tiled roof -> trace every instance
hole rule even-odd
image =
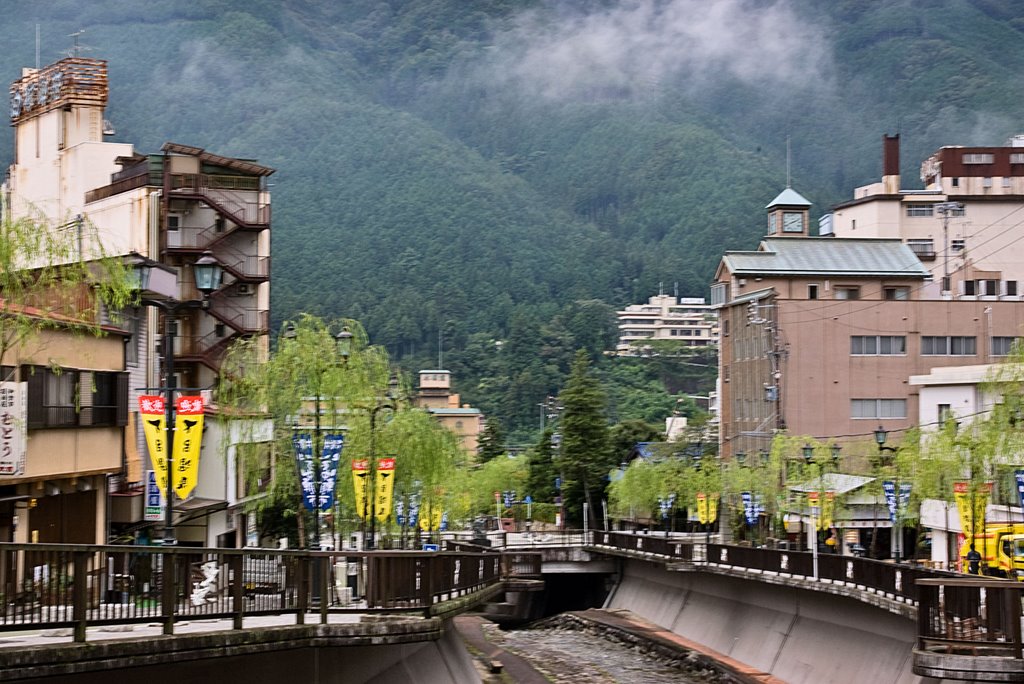
[[[760,275],[787,274],[791,275],[878,276],[924,279],[930,275],[913,251],[898,239],[861,239],[814,237],[764,238],[757,252],[726,252],[722,261],[733,275]]]

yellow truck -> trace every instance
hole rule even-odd
[[[1024,523],[987,526],[974,537],[974,546],[980,557],[980,574],[1024,581]],[[972,539],[968,535],[960,548],[959,556],[962,572],[969,572],[969,555]]]

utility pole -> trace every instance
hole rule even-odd
[[[943,233],[943,248],[944,270],[941,288],[943,293],[949,293],[951,288],[949,260],[950,256],[950,246],[948,236],[948,227],[949,217],[962,211],[964,205],[959,202],[942,202],[934,205],[934,209],[942,215]]]

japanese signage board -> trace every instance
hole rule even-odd
[[[21,476],[25,470],[27,449],[26,432],[27,410],[26,398],[27,394],[25,383],[2,381],[0,385],[0,476]]]
[[[151,470],[146,470],[146,477],[144,520],[149,521],[158,521],[162,520],[164,516],[163,499],[160,489],[157,484],[157,478],[155,472]]]

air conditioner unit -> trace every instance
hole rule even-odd
[[[237,285],[236,290],[239,295],[252,295],[255,291],[255,285],[247,283],[241,283]]]

